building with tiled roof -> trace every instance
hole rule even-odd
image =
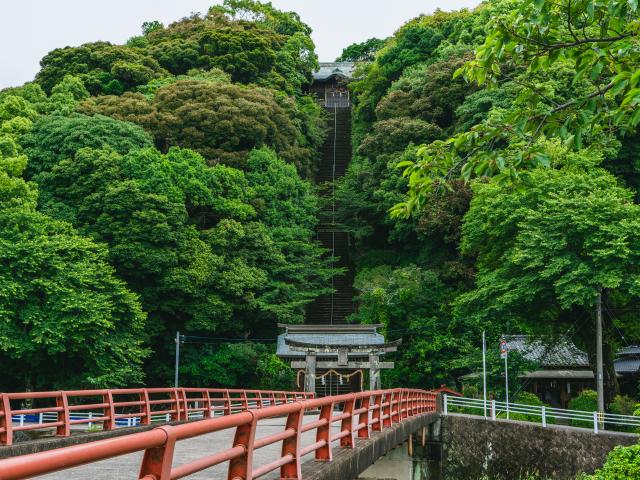
[[[506,339],[508,352],[517,352],[525,359],[536,365],[536,369],[521,374],[525,390],[537,394],[543,401],[557,407],[566,408],[570,399],[585,389],[595,389],[594,375],[590,365],[587,353],[580,349],[570,339],[559,337],[534,337],[526,335],[506,335]],[[620,384],[622,393],[636,396],[640,371],[640,346],[629,346],[618,351],[614,365]],[[478,374],[472,374],[463,378],[475,378]]]

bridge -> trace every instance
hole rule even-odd
[[[0,480],[40,477],[51,480],[134,478],[149,480],[226,478],[232,480],[260,479],[351,480],[362,474],[379,479],[377,472],[395,472],[381,478],[414,478],[406,472],[400,474],[399,467],[405,464],[410,470],[422,461],[431,478],[517,478],[534,470],[549,478],[574,479],[577,472],[594,472],[615,446],[637,444],[638,435],[602,430],[622,427],[635,429],[640,426],[640,418],[610,414],[599,416],[586,412],[463,398],[442,392],[411,389],[377,390],[317,398],[310,393],[189,388],[141,389],[38,392],[0,394]],[[51,432],[56,436],[24,442],[24,432]],[[575,428],[558,423],[569,420],[584,423],[586,428]],[[528,421],[513,420],[526,415]]]
[[[118,420],[135,418],[134,424],[146,430],[128,434],[0,460],[0,480],[31,478],[42,475],[47,479],[104,478],[136,478],[148,480],[165,480],[183,478],[227,478],[231,480],[266,478],[295,479],[317,479],[354,478],[381,456],[435,420],[437,393],[422,390],[400,389],[370,391],[320,398],[299,393],[201,389],[131,389],[9,394],[1,396],[0,438],[9,449],[13,432],[55,428],[59,437],[72,441],[71,427],[75,425],[101,424],[105,432],[115,434]],[[54,397],[56,406],[13,410],[11,402],[27,398],[50,399]],[[45,413],[57,415],[53,422],[14,425],[21,415],[40,415]],[[168,416],[174,423],[152,428],[151,421]],[[97,397],[104,399],[99,403],[69,403],[70,399],[92,399]],[[73,416],[91,410],[100,410],[96,416],[79,418]],[[84,441],[97,434],[86,434]],[[128,400],[116,400],[124,395]]]

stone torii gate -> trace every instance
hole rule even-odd
[[[305,360],[292,360],[291,365],[293,369],[305,369],[305,391],[316,393],[316,370],[344,369],[353,370],[369,369],[370,375],[370,390],[377,390],[381,389],[380,369],[394,369],[394,362],[388,362],[380,361],[380,355],[396,351],[402,340],[381,344],[340,345],[332,344],[324,344],[303,342],[285,338],[285,343],[291,350],[305,353]],[[353,354],[359,357],[368,357],[368,361],[349,360],[349,354]],[[318,352],[336,358],[317,360]]]

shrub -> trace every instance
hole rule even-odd
[[[516,403],[529,406],[543,407],[541,406],[550,407],[539,399],[537,395],[529,392],[521,392],[516,399]],[[533,413],[530,414],[526,413],[510,413],[509,418],[512,420],[526,421],[531,422],[542,423],[541,414]],[[547,424],[556,424],[555,417],[548,415],[546,415]],[[506,414],[501,412],[500,417],[506,418]]]
[[[588,389],[582,391],[578,396],[572,399],[569,403],[569,410],[575,410],[589,412],[597,411],[597,392]],[[589,428],[593,426],[592,421],[586,420],[570,420],[570,426]]]
[[[630,397],[625,395],[617,395],[609,406],[609,412],[614,414],[632,416],[634,413],[636,401]],[[607,425],[607,429],[611,429],[626,432],[633,432],[636,430],[633,426],[613,425]]]
[[[640,476],[640,444],[627,447],[623,447],[619,446],[615,448],[609,454],[606,462],[603,467],[590,476],[583,475],[579,480],[637,480]]]

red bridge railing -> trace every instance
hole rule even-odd
[[[12,445],[14,432],[30,430],[42,430],[56,428],[56,436],[70,436],[72,426],[101,424],[103,430],[113,430],[119,426],[150,425],[153,420],[168,422],[194,419],[211,418],[216,415],[228,415],[250,409],[272,406],[313,398],[313,394],[298,392],[189,388],[146,388],[142,389],[121,389],[9,393],[0,394],[0,445]],[[18,405],[26,402],[38,404],[38,408],[23,408]]]
[[[149,431],[4,460],[0,460],[0,479],[7,480],[23,479],[140,451],[144,454],[138,480],[168,480],[179,479],[228,461],[228,480],[252,480],[279,469],[281,479],[301,479],[302,457],[313,452],[317,461],[332,461],[333,442],[339,441],[341,447],[354,448],[356,438],[366,439],[374,432],[380,431],[413,416],[435,411],[437,393],[419,390],[395,389],[359,393],[299,401],[173,426],[162,426]],[[232,446],[222,451],[179,466],[172,466],[174,450],[177,441],[228,429],[235,429]],[[260,438],[255,437],[260,420],[286,416],[286,423],[282,431]],[[281,454],[268,463],[257,467],[252,463],[255,450],[281,442]],[[302,433],[315,431],[315,442],[303,447],[301,439]],[[304,412],[318,412],[312,421],[306,421]],[[339,429],[332,428],[335,424],[339,424]]]

